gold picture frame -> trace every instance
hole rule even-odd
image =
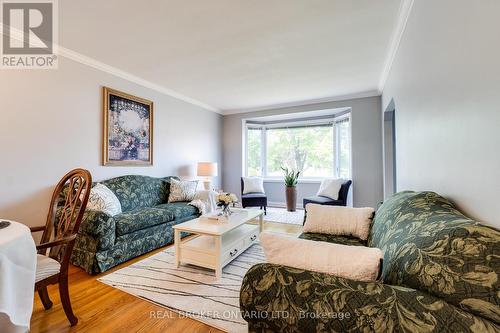
[[[103,87],[103,142],[102,157],[104,166],[149,166],[153,165],[153,124],[154,106],[152,101],[125,93],[108,87]]]

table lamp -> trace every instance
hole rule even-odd
[[[203,182],[205,190],[210,190],[211,188],[211,177],[217,176],[218,174],[218,167],[217,163],[209,162],[198,162],[197,169],[197,175],[199,176],[206,177],[204,181]]]

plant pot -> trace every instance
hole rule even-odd
[[[287,185],[286,190],[286,201],[287,211],[293,212],[296,210],[297,194],[296,187],[288,187]]]

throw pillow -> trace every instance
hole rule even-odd
[[[195,197],[196,191],[198,185],[198,181],[186,181],[171,179],[170,182],[170,191],[168,201],[169,203],[174,202],[192,201]]]
[[[243,194],[254,193],[265,193],[263,185],[263,178],[259,177],[243,177],[243,184],[244,182],[243,190]]]
[[[269,263],[287,266],[295,268],[330,274],[349,279],[361,281],[375,281],[379,275],[381,260],[383,256],[381,249],[361,246],[353,246],[301,239],[296,238],[292,236],[267,233],[260,234],[260,243],[262,244],[266,258]]]
[[[361,208],[355,208],[339,206],[333,206],[314,204],[307,204],[307,215],[303,230],[305,232],[339,235],[354,236],[364,240],[368,239],[371,224],[374,213],[374,209],[369,207]]]
[[[122,213],[122,210],[120,202],[115,194],[106,186],[98,182],[90,191],[89,197],[86,209],[100,211],[112,216]]]
[[[342,184],[346,181],[343,179],[323,179],[321,183],[320,187],[317,193],[318,196],[324,196],[332,199],[333,200],[338,200],[339,192],[341,188]]]

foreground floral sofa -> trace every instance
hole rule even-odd
[[[169,180],[173,177],[157,178],[135,175],[129,175],[111,179],[101,182],[113,191],[121,203],[122,213],[112,217],[100,211],[87,210],[84,215],[75,244],[71,259],[72,264],[81,267],[91,274],[103,272],[123,262],[173,242],[173,225],[198,217],[199,213],[198,209],[184,202],[167,203],[169,191]]]
[[[252,267],[244,278],[240,296],[240,305],[244,318],[249,322],[249,332],[467,332],[500,332],[500,284],[498,280],[500,272],[500,232],[470,219],[459,212],[448,200],[432,192],[401,192],[390,198],[377,210],[370,236],[366,245],[380,248],[384,253],[382,282],[358,282],[325,274],[270,264],[259,264]],[[313,234],[301,234],[302,238],[354,245],[365,245],[362,241],[350,238]]]

